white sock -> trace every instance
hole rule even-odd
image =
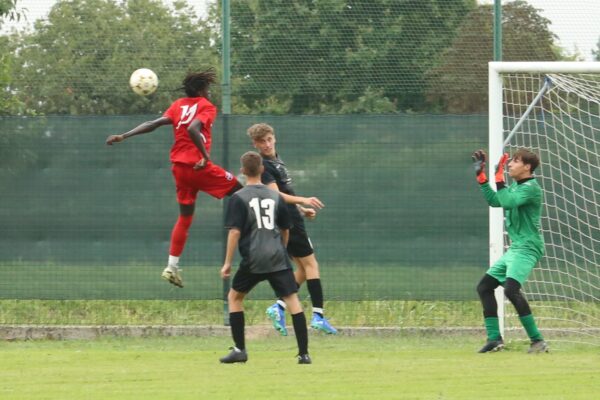
[[[282,300],[278,299],[280,300],[277,300],[277,304],[285,310],[287,307],[286,308],[286,303]]]
[[[312,309],[313,313],[320,313],[318,314],[324,315],[323,309],[321,308],[313,307]]]
[[[179,257],[174,256],[170,255],[169,256],[168,261],[168,265],[178,266]]]

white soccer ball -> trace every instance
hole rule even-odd
[[[145,96],[149,95],[156,91],[158,84],[158,78],[156,74],[151,70],[146,68],[141,68],[134,71],[131,76],[129,82],[130,86],[135,93],[140,95]]]

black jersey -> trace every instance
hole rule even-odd
[[[288,210],[281,195],[263,185],[248,185],[231,196],[226,213],[225,224],[226,228],[236,228],[240,230],[239,250],[242,257],[240,268],[255,273],[269,273],[291,268],[287,252],[283,244],[280,229],[289,229],[292,225]]]
[[[278,155],[273,159],[263,158],[264,173],[261,176],[261,181],[266,185],[275,182],[277,185],[279,191],[283,193],[295,196],[296,195],[292,184],[292,179],[285,164]],[[293,225],[299,225],[303,219],[295,204],[287,204],[288,208],[293,220]]]
[[[261,181],[266,185],[275,182],[277,185],[280,192],[291,195],[296,195],[292,185],[292,180],[288,170],[284,162],[277,156],[271,159],[267,158],[263,158],[264,171],[261,177]]]

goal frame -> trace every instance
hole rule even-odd
[[[493,168],[495,160],[499,160],[504,150],[504,139],[505,133],[503,125],[503,86],[502,73],[600,73],[600,62],[582,62],[578,61],[572,62],[543,62],[488,62],[488,94],[489,98],[488,119],[488,152],[490,161],[489,165]],[[504,224],[502,208],[495,208],[489,207],[489,260],[491,265],[504,254]],[[505,302],[503,289],[501,286],[496,289],[495,294],[498,305],[498,315],[501,334],[504,335],[505,327]]]

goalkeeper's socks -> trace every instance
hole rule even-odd
[[[533,315],[530,314],[525,316],[520,316],[519,318],[529,337],[533,341],[538,341],[543,340],[543,337],[539,331],[535,322]]]
[[[486,317],[484,321],[487,335],[487,339],[492,341],[501,339],[500,329],[499,325],[499,321],[498,317]]]

